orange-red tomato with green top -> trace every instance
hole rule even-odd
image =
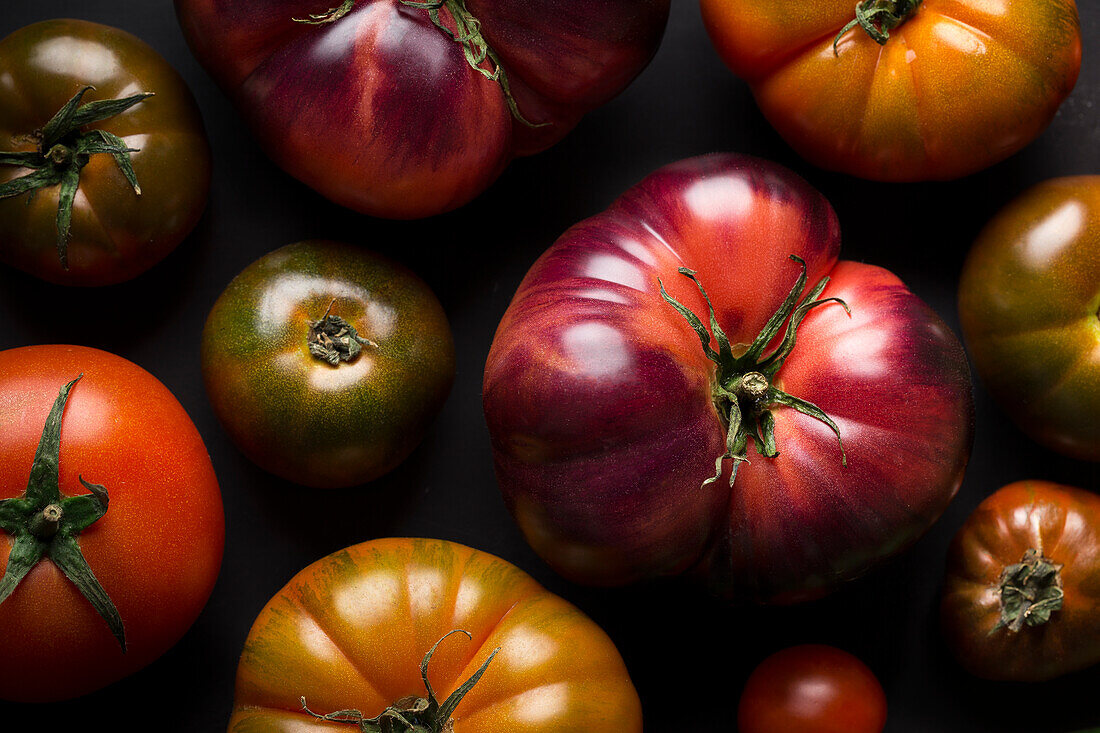
[[[153,49],[135,36],[115,28],[81,20],[57,19],[25,26],[0,42],[0,260],[53,283],[82,286],[109,285],[133,278],[163,259],[192,231],[204,210],[210,186],[211,155],[199,110],[182,77]],[[83,111],[66,123],[56,116],[81,92]],[[59,208],[68,206],[72,216],[67,228],[59,220]],[[124,100],[124,104],[104,109],[110,100]]]
[[[319,488],[339,488],[365,483],[396,467],[418,445],[449,394],[455,370],[453,341],[446,315],[431,289],[410,270],[380,255],[347,244],[309,240],[286,246],[257,260],[238,275],[217,300],[207,320],[202,340],[202,368],[207,391],[219,419],[239,448],[262,468],[296,483]]]
[[[1084,490],[1042,481],[1020,481],[1004,487],[983,501],[956,535],[948,553],[946,580],[941,605],[941,625],[949,646],[967,671],[989,680],[1044,681],[1100,663],[1100,496]]]
[[[360,720],[381,716],[390,707],[415,708],[414,700],[427,698],[422,665],[440,703],[471,678],[476,682],[447,719],[418,719],[425,731],[463,733],[576,733],[591,731],[642,732],[641,705],[618,651],[607,635],[578,609],[542,588],[524,572],[494,556],[450,542],[426,539],[381,539],[346,548],[304,569],[266,605],[250,631],[238,669],[235,705],[229,733],[326,733],[377,729],[356,727]],[[317,719],[343,711],[342,724]],[[438,649],[426,664],[423,657],[438,643]],[[458,634],[443,638],[454,630],[468,632],[470,639]]]
[[[964,266],[959,289],[959,311],[965,340],[983,382],[1010,418],[1033,439],[1053,449],[1079,459],[1100,461],[1100,222],[1100,175],[1049,180],[1027,191],[998,214],[980,235]]]
[[[957,179],[985,168],[1024,148],[1045,129],[1075,85],[1081,62],[1080,25],[1075,0],[787,0],[701,0],[704,19],[717,49],[731,69],[749,83],[765,116],[799,153],[813,164],[870,179],[900,181]],[[858,13],[864,21],[851,26]]]
[[[188,415],[164,385],[140,367],[107,352],[79,346],[33,346],[0,352],[0,589],[0,633],[0,699],[34,702],[62,700],[94,691],[144,667],[172,647],[197,618],[214,587],[222,559],[224,522],[220,491],[206,448]],[[51,483],[52,500],[40,503],[65,509],[52,535],[34,527],[32,514],[47,508],[34,502]],[[109,601],[79,589],[71,577],[84,563]],[[54,460],[51,478],[49,462],[35,459],[40,451]],[[68,523],[94,507],[75,528]],[[18,560],[35,560],[28,571]],[[115,616],[116,628],[106,617]]]

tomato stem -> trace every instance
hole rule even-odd
[[[348,14],[354,7],[355,0],[345,0],[342,4],[317,14],[311,14],[306,18],[291,18],[294,22],[312,25],[322,25],[336,22]]]
[[[730,486],[735,482],[738,465],[747,461],[747,443],[751,436],[761,456],[772,457],[778,456],[774,432],[775,422],[771,409],[778,406],[791,408],[825,423],[836,435],[840,448],[842,465],[848,465],[839,428],[827,414],[814,404],[791,395],[775,387],[774,379],[795,345],[799,326],[812,309],[831,303],[838,303],[850,314],[847,304],[839,298],[820,298],[830,278],[825,277],[799,301],[808,281],[807,264],[799,257],[791,254],[790,259],[800,264],[802,271],[788,295],[742,356],[735,357],[728,337],[719,324],[713,305],[696,272],[687,268],[679,268],[678,272],[695,282],[708,307],[710,330],[695,313],[668,294],[659,277],[660,295],[686,319],[698,336],[707,357],[717,365],[712,395],[715,407],[727,428],[726,451],[715,459],[715,475],[702,482],[704,486],[716,481],[722,476],[724,459],[732,460]],[[785,323],[786,329],[778,345],[769,353],[765,353],[779,334]],[[710,344],[717,343],[717,350]]]
[[[461,634],[472,640],[472,635],[467,631],[453,630],[437,641],[421,661],[420,670],[427,697],[408,697],[398,701],[374,718],[366,718],[361,711],[353,709],[342,710],[322,715],[314,712],[308,708],[305,697],[300,698],[303,712],[320,721],[352,724],[357,725],[362,733],[448,733],[451,729],[451,719],[459,703],[480,680],[501,649],[494,650],[483,665],[464,683],[440,704],[428,677],[428,668],[432,658],[439,647],[445,640],[456,634]]]
[[[867,34],[880,45],[885,45],[890,37],[890,32],[902,24],[917,11],[923,0],[862,0],[855,7],[855,19],[848,23],[836,36],[833,43],[834,55],[839,56],[838,44],[845,34],[856,27],[862,27]]]
[[[131,153],[139,151],[128,147],[120,137],[100,129],[86,130],[87,126],[116,116],[154,95],[144,92],[120,99],[99,100],[81,104],[84,95],[95,87],[85,85],[43,127],[24,137],[37,143],[37,151],[13,152],[0,152],[0,164],[30,169],[29,173],[0,185],[0,199],[15,197],[26,193],[32,196],[40,189],[60,186],[57,219],[57,252],[63,268],[68,270],[68,246],[73,208],[81,172],[94,154],[110,154],[136,194],[142,194],[132,166]]]
[[[527,127],[534,128],[547,126],[551,123],[532,123],[523,115],[511,90],[509,78],[498,56],[482,35],[481,22],[467,9],[465,0],[401,0],[401,4],[414,8],[427,10],[432,22],[461,46],[468,64],[476,71],[500,86],[513,117]],[[452,31],[442,19],[439,10],[446,8],[454,22],[456,30]]]
[[[1062,609],[1064,593],[1060,575],[1062,567],[1043,555],[1042,550],[1028,549],[1020,563],[1006,567],[1002,573],[998,591],[1001,603],[1001,616],[991,633],[1005,628],[1014,633],[1019,632],[1024,626],[1035,627],[1044,625],[1051,620],[1052,613]]]
[[[377,348],[377,344],[359,335],[356,328],[342,318],[331,314],[337,299],[333,299],[321,319],[310,324],[307,339],[308,347],[312,356],[333,366],[353,361],[359,356],[364,345]]]
[[[6,601],[20,583],[44,557],[48,557],[80,591],[105,621],[125,653],[126,649],[125,630],[120,614],[88,565],[79,546],[78,535],[106,514],[109,502],[106,488],[78,478],[90,494],[67,497],[61,493],[59,483],[59,460],[62,417],[71,391],[82,375],[63,386],[48,415],[31,469],[27,489],[21,497],[0,501],[0,529],[14,537],[5,573],[0,580],[0,603]]]

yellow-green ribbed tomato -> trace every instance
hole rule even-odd
[[[1057,451],[1080,459],[1100,460],[1100,278],[1100,175],[1049,180],[1031,189],[1000,212],[984,230],[967,259],[960,284],[959,307],[965,339],[983,382],[1011,419],[1033,439]]]
[[[296,483],[322,488],[352,486],[370,481],[394,468],[417,446],[448,395],[454,378],[454,347],[448,321],[435,295],[421,279],[404,267],[377,254],[346,244],[318,240],[288,245],[257,260],[236,277],[215,303],[205,325],[202,346],[202,369],[208,393],[218,417],[238,447],[260,467]]]

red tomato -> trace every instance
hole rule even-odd
[[[189,44],[204,65],[233,98],[270,156],[285,170],[337,203],[378,217],[415,218],[437,214],[468,202],[495,180],[512,157],[540,151],[559,141],[587,113],[619,93],[646,65],[655,52],[667,21],[670,0],[344,0],[176,0],[176,9]]]
[[[839,227],[831,205],[802,179],[772,163],[734,155],[715,155],[676,163],[651,175],[606,211],[570,229],[529,271],[498,328],[485,370],[484,401],[501,489],[529,542],[556,570],[581,583],[620,584],[697,568],[721,595],[747,600],[791,602],[821,594],[910,544],[938,518],[959,486],[969,454],[972,426],[971,382],[963,350],[949,328],[893,274],[874,266],[839,260]],[[686,266],[708,290],[714,310],[680,269]],[[790,340],[779,347],[784,320],[793,323]],[[662,297],[662,284],[682,307],[681,312]]]
[[[987,167],[1022,149],[1044,130],[1075,85],[1081,65],[1080,25],[1075,0],[731,0],[701,0],[704,19],[715,45],[730,68],[749,83],[765,116],[800,154],[817,165],[871,179],[897,181],[959,178]],[[852,21],[868,11],[864,27]]]
[[[45,553],[0,604],[0,699],[37,702],[65,699],[96,690],[140,669],[172,647],[196,619],[212,591],[222,559],[224,523],[220,491],[205,447],[191,420],[172,394],[147,371],[113,354],[78,346],[36,346],[0,351],[0,500],[0,538],[0,565],[8,581],[22,569],[8,561],[37,540]],[[67,507],[53,533],[25,530],[23,503],[11,499],[33,495],[27,488],[43,480],[61,493],[52,504]],[[73,555],[72,539],[108,601],[91,588],[81,591],[67,575],[82,562]],[[57,427],[61,430],[59,463],[35,462],[40,445],[48,447],[46,419],[57,407],[53,449],[44,451],[57,462]],[[64,403],[61,389],[79,377]],[[69,522],[92,522],[81,532]],[[33,521],[45,508],[34,508]]]
[[[960,529],[949,550],[941,611],[942,627],[949,646],[966,670],[989,680],[1044,681],[1100,663],[1100,496],[1083,490],[1042,481],[1020,481],[1004,487],[985,499]]]
[[[887,718],[887,703],[882,686],[868,667],[851,654],[829,646],[805,645],[783,650],[766,659],[751,675],[742,694],[738,714],[738,733],[882,733]]]

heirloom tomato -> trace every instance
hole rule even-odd
[[[751,675],[742,694],[738,712],[738,733],[882,733],[887,718],[887,703],[882,686],[869,668],[854,656],[839,649],[820,645],[804,645],[783,650],[766,659]]]
[[[76,20],[50,20],[25,27],[0,40],[0,160],[0,260],[50,282],[86,286],[114,284],[137,276],[164,258],[192,231],[206,205],[211,173],[210,151],[197,105],[182,79],[161,56],[138,38],[112,27]]]
[[[995,217],[979,237],[966,262],[960,282],[959,307],[964,337],[981,379],[1010,418],[1033,439],[1057,451],[1082,459],[1100,461],[1100,222],[1100,176],[1048,180],[1025,193]]]
[[[1043,681],[1100,663],[1100,497],[1082,490],[1042,481],[1023,481],[1005,486],[982,502],[960,530],[949,549],[946,580],[941,606],[942,627],[946,640],[961,664],[974,675],[995,680]]]
[[[248,636],[237,673],[236,700],[228,732],[280,731],[300,733],[344,730],[445,733],[556,733],[590,731],[642,733],[641,705],[617,648],[602,630],[575,607],[543,589],[521,570],[494,556],[453,543],[426,539],[381,539],[346,548],[315,563],[298,574],[264,607]],[[413,725],[398,724],[398,714]]]
[[[61,700],[88,693],[141,669],[172,647],[196,619],[212,591],[220,566],[225,535],[220,491],[206,449],[188,415],[164,385],[136,365],[112,354],[79,346],[33,346],[0,352],[0,518],[0,659],[0,699],[35,702]]]
[[[729,67],[749,83],[764,114],[794,149],[815,165],[875,180],[904,181],[957,178],[979,171],[1022,149],[1044,130],[1075,85],[1081,65],[1081,31],[1075,0],[731,0],[701,0],[704,19],[715,45]]]
[[[235,278],[215,303],[202,334],[202,370],[208,394],[221,422],[239,448],[260,467],[296,483],[322,488],[346,487],[370,481],[394,468],[417,446],[448,395],[454,378],[454,346],[446,314],[428,286],[410,270],[377,254],[342,243],[309,241],[288,245],[257,260]]]
[[[614,585],[693,568],[723,596],[786,603],[818,595],[913,542],[940,516],[960,484],[971,444],[972,400],[968,368],[960,344],[943,321],[893,274],[877,267],[838,259],[841,238],[836,217],[827,200],[793,173],[765,161],[734,155],[716,155],[679,162],[649,176],[606,211],[568,230],[531,268],[502,319],[485,367],[484,402],[502,493],[531,545],[558,571],[577,582]]]
[[[493,182],[513,156],[535,153],[557,142],[587,113],[621,92],[648,63],[660,41],[669,13],[669,0],[346,0],[332,8],[333,0],[175,0],[178,16],[192,50],[242,111],[264,149],[282,168],[336,203],[369,214],[391,218],[420,218],[453,209],[473,199]]]

